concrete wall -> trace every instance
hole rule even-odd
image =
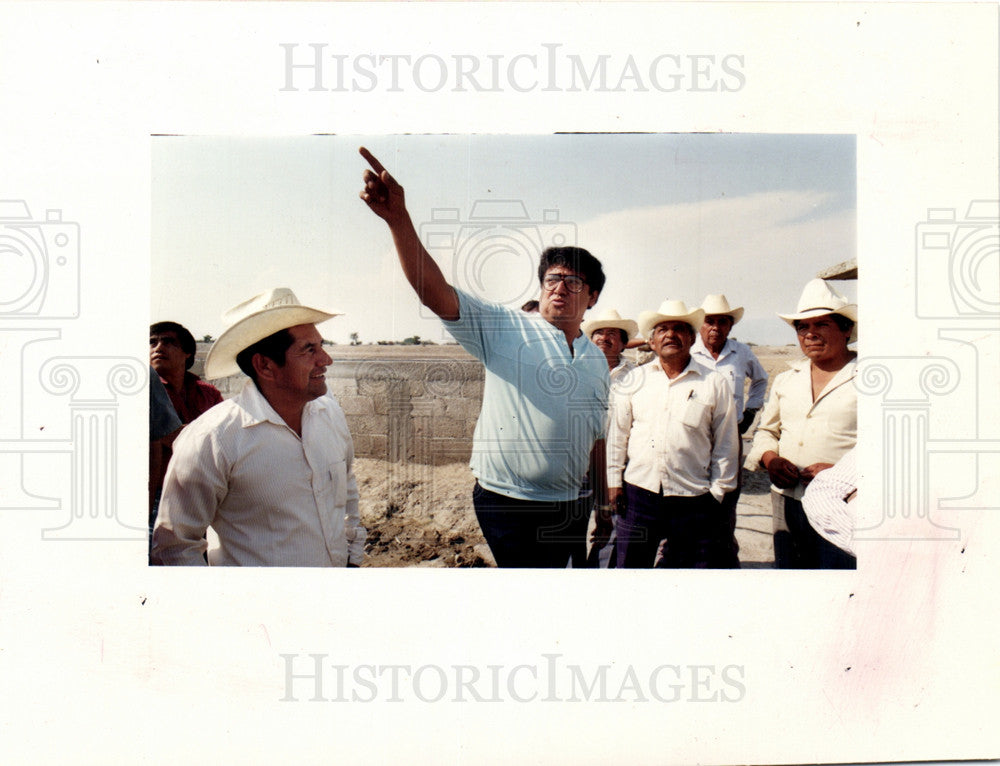
[[[467,462],[471,453],[472,435],[481,404],[483,387],[483,367],[471,357],[467,359],[434,359],[426,360],[392,359],[335,361],[328,369],[326,378],[329,389],[339,401],[345,413],[358,456],[435,465],[456,462]],[[227,399],[242,389],[245,376],[239,375],[213,381]]]

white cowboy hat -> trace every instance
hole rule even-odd
[[[706,296],[702,304],[701,308],[706,316],[711,315],[727,315],[731,317],[734,324],[740,321],[743,315],[744,311],[743,307],[730,308],[727,298],[724,294],[711,294]]]
[[[635,337],[638,332],[638,324],[633,320],[623,319],[616,309],[607,309],[594,319],[585,321],[581,323],[581,328],[584,334],[589,338],[596,330],[606,328],[612,328],[621,330],[626,332],[629,340]]]
[[[658,311],[645,311],[640,313],[638,322],[640,331],[645,338],[649,339],[655,326],[666,321],[678,321],[685,322],[692,326],[695,332],[698,332],[703,322],[705,312],[700,308],[689,311],[683,301],[677,300],[667,300],[661,303]]]
[[[777,314],[781,318],[793,327],[795,321],[830,314],[840,314],[855,323],[849,341],[853,343],[857,338],[857,305],[848,303],[846,298],[835,290],[824,279],[816,278],[807,283],[802,293],[795,314]]]
[[[289,288],[273,288],[244,301],[223,314],[223,321],[229,325],[209,350],[204,367],[204,378],[215,379],[237,374],[240,370],[236,362],[237,355],[246,348],[280,330],[304,324],[317,324],[338,315],[342,312],[328,312],[302,305]]]

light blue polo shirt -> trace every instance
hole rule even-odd
[[[456,289],[460,303],[460,319],[443,323],[457,342],[485,365],[484,398],[476,427],[470,468],[482,486],[494,492],[518,499],[534,501],[565,501],[577,498],[595,440],[604,437],[608,401],[609,377],[605,356],[583,333],[574,340],[572,357],[563,332],[538,316],[486,302]]]

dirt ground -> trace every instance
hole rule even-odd
[[[361,515],[368,532],[366,566],[385,567],[421,566],[438,567],[489,567],[495,564],[477,524],[471,502],[473,478],[466,463],[434,466],[393,463],[359,457],[354,466],[359,486]],[[738,508],[737,532],[741,563],[747,569],[773,566],[770,497],[766,473],[744,471],[742,492]],[[771,377],[787,368],[787,363],[798,358],[798,348],[793,346],[774,347],[758,346],[753,349]],[[744,454],[749,450],[752,428],[744,442]]]

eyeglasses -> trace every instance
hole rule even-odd
[[[586,284],[585,280],[579,276],[568,274],[547,274],[543,280],[543,285],[546,290],[550,291],[554,291],[560,282],[564,284],[567,290],[572,293],[580,293]]]

